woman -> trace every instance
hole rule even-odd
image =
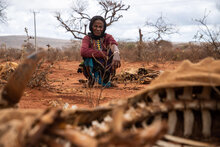
[[[88,83],[89,87],[93,86],[95,81],[96,81],[103,86],[109,87],[112,86],[110,80],[111,76],[115,74],[115,70],[119,67],[121,66],[119,52],[119,50],[117,46],[117,42],[114,39],[110,34],[105,33],[106,27],[106,23],[103,17],[99,16],[94,16],[91,20],[89,26],[90,33],[84,37],[82,41],[82,45],[80,51],[82,56],[84,60],[83,65],[83,72],[89,82]]]

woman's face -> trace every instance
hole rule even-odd
[[[104,28],[104,23],[100,20],[95,20],[95,22],[94,22],[92,27],[94,35],[97,36],[101,36],[102,33]]]

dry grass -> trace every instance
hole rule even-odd
[[[181,61],[187,59],[193,62],[196,62],[204,58],[208,57],[212,57],[216,59],[220,59],[220,52],[216,51],[215,51],[213,46],[209,44],[201,44],[199,45],[191,43],[186,43],[182,44],[174,45],[168,43],[162,44],[156,44],[152,42],[144,43],[141,45],[137,43],[133,42],[121,42],[120,41],[119,46],[121,53],[121,57],[126,61],[138,61],[155,62],[176,61]],[[141,51],[140,57],[138,57],[138,51]]]
[[[20,59],[22,54],[22,50],[18,49],[11,48],[7,49],[4,49],[0,48],[0,59],[2,59],[4,61],[12,61]]]
[[[220,53],[213,49],[215,48],[211,45],[206,43],[201,44],[185,43],[177,44],[173,44],[167,41],[161,41],[156,44],[152,42],[144,42],[140,44],[136,42],[119,42],[119,47],[121,54],[121,59],[132,62],[135,61],[146,61],[147,63],[152,62],[178,61],[181,61],[187,59],[193,62],[196,62],[206,57],[214,57],[215,59],[219,59],[220,57]],[[78,44],[70,47],[66,47],[61,49],[57,48],[49,47],[48,50],[47,54],[46,61],[50,62],[59,61],[79,61],[82,59],[80,55],[80,44]],[[0,49],[0,58],[4,61],[13,61],[18,60],[22,58],[22,50],[20,49],[8,48],[9,49],[1,48]]]

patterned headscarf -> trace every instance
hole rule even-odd
[[[89,25],[89,29],[91,32],[87,34],[93,39],[99,39],[105,36],[106,24],[106,23],[105,19],[101,16],[94,16],[91,20]],[[101,36],[98,36],[94,35],[92,27],[94,23],[96,20],[101,20],[104,24],[103,32],[102,32]]]

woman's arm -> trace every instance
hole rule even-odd
[[[120,52],[117,45],[119,45],[117,43],[111,35],[109,35],[107,36],[106,37],[107,42],[110,46],[111,50],[113,54],[112,67],[114,69],[116,69],[120,67],[121,66],[120,57]]]
[[[91,57],[102,58],[106,57],[106,52],[104,51],[99,51],[89,47],[90,41],[90,40],[89,36],[85,36],[82,41],[82,43],[80,51],[82,57],[86,57],[91,58]]]
[[[113,53],[112,68],[115,69],[119,68],[121,66],[120,57],[120,53],[118,48],[114,43],[111,48],[111,49]]]

